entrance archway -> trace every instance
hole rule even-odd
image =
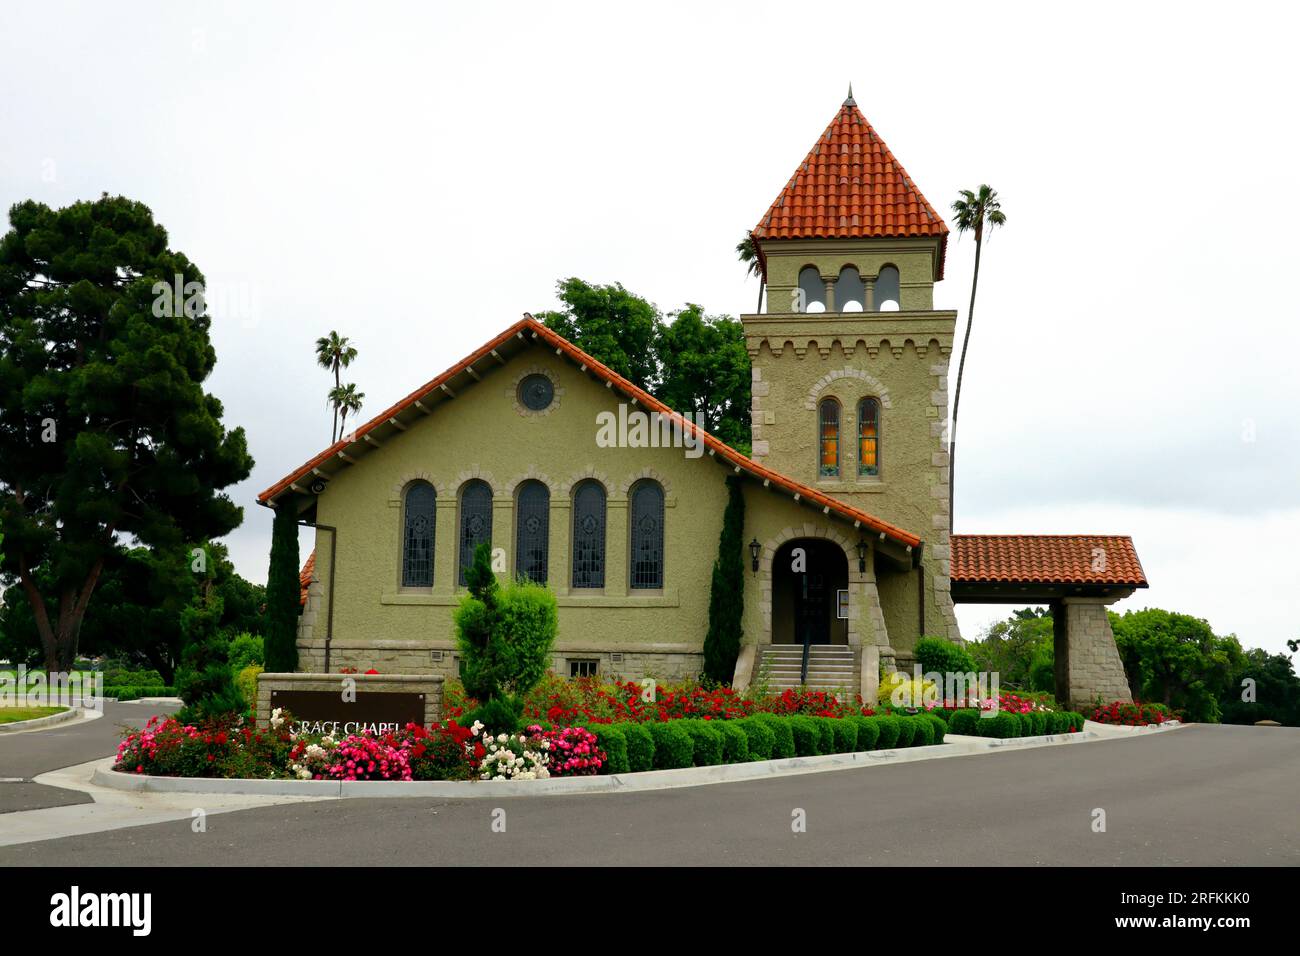
[[[843,549],[835,542],[822,538],[799,538],[783,543],[775,554],[772,567],[772,644],[803,644],[806,634],[810,644],[848,644],[848,620],[838,616],[838,594],[848,589],[848,563]]]

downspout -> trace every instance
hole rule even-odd
[[[328,586],[328,595],[327,624],[324,653],[324,673],[330,673],[331,648],[333,627],[337,542],[338,529],[334,526],[302,521],[300,525],[330,532],[331,536],[330,563],[330,570]]]
[[[924,548],[924,542],[921,542],[913,552],[914,565],[917,573],[918,595],[918,619],[919,629],[918,638],[926,636],[926,621],[924,591],[925,580],[922,559]]]

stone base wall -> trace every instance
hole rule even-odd
[[[678,645],[636,644],[614,649],[583,644],[571,646],[562,643],[552,651],[551,670],[557,675],[569,677],[571,661],[595,661],[598,674],[603,677],[633,680],[650,677],[667,682],[698,678],[704,667],[703,651]],[[361,677],[367,669],[375,669],[382,675],[431,674],[446,678],[457,678],[459,674],[459,655],[455,648],[422,642],[381,640],[365,642],[335,642],[331,645],[329,668],[334,675],[346,668],[354,668]],[[325,670],[325,651],[323,641],[313,641],[298,643],[299,666],[307,671],[320,672]]]
[[[1053,611],[1064,618],[1064,628],[1058,627],[1056,634],[1057,699],[1073,709],[1089,704],[1099,697],[1106,702],[1117,700],[1131,702],[1132,697],[1122,662],[1109,621],[1106,603],[1100,600],[1067,599]]]
[[[272,691],[319,691],[343,693],[345,677],[354,680],[357,699],[367,694],[387,693],[424,693],[425,727],[442,719],[444,677],[427,673],[410,675],[390,674],[371,675],[361,674],[341,675],[337,673],[263,673],[258,676],[256,712],[258,727],[267,728],[272,710]]]

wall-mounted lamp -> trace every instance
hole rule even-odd
[[[858,557],[859,573],[866,573],[866,561],[868,550],[868,544],[864,539],[860,539],[856,546]]]
[[[761,546],[755,537],[748,546],[751,556],[753,572],[757,573],[759,569],[759,559]]]

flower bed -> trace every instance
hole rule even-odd
[[[549,674],[523,698],[525,720],[575,724],[640,723],[681,719],[725,720],[738,719],[758,713],[791,714],[832,717],[869,716],[877,711],[863,705],[861,698],[843,699],[823,691],[789,691],[752,697],[725,686],[708,688],[695,682],[659,683],[650,688],[633,681],[605,681],[598,678],[565,679]],[[444,689],[444,705],[448,716],[459,717],[474,709],[478,702],[466,695],[459,681],[448,680]]]
[[[1113,701],[1109,703],[1097,703],[1084,709],[1083,714],[1086,718],[1099,723],[1128,726],[1140,726],[1157,725],[1179,718],[1177,714],[1165,705],[1154,703]]]
[[[479,723],[463,728],[453,719],[428,729],[410,725],[400,733],[379,735],[364,733],[337,739],[327,735],[297,735],[287,714],[276,710],[267,731],[259,731],[240,720],[197,727],[171,718],[153,717],[144,730],[128,733],[119,747],[115,771],[166,776],[320,780],[516,780],[643,771],[940,744],[948,730],[947,722],[933,714],[830,717],[796,713],[783,715],[762,712],[726,720],[687,719],[593,723],[586,727],[534,722],[519,732],[491,734]]]

